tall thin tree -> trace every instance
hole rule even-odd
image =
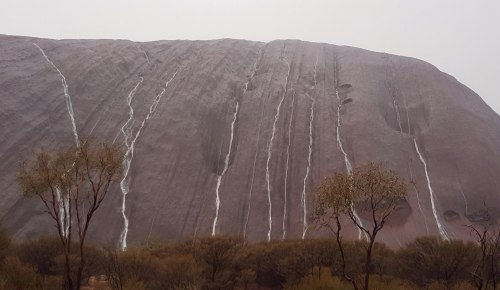
[[[371,163],[355,169],[349,173],[337,173],[332,176],[327,177],[316,191],[315,221],[321,227],[325,227],[334,233],[341,255],[343,277],[352,284],[355,290],[359,289],[358,281],[346,273],[346,259],[343,248],[341,231],[342,227],[342,216],[347,216],[352,223],[367,236],[367,240],[364,270],[363,289],[368,290],[370,276],[373,270],[372,258],[373,254],[373,249],[377,236],[406,195],[407,185],[394,171],[387,169],[380,165]],[[360,223],[357,213],[361,213],[367,222]]]

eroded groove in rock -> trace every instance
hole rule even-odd
[[[259,144],[261,136],[261,132],[264,109],[264,106],[261,105],[261,109],[258,127],[257,137],[256,144],[255,153],[253,159],[252,170],[252,174],[249,191],[248,190],[247,205],[247,209],[243,229],[243,238],[246,238],[247,234],[247,229],[250,216],[252,199],[254,182],[255,178],[255,173],[256,163],[258,155]],[[253,71],[249,79],[245,84],[244,96],[248,90],[248,86],[256,74],[259,63],[262,60],[263,52],[267,44],[267,43],[262,46],[259,50],[257,59],[253,66]]]
[[[387,59],[386,70],[386,86],[388,87],[390,96],[391,96],[393,108],[396,115],[396,119],[400,133],[404,133],[403,130],[401,117],[400,112],[399,103],[397,99],[397,88],[394,84],[394,73],[392,69],[392,63],[388,60]]]

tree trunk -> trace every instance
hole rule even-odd
[[[73,289],[73,282],[71,276],[71,268],[69,258],[69,252],[68,254],[66,250],[65,253],[65,261],[64,274],[65,278],[64,289]]]
[[[368,290],[369,288],[369,280],[372,269],[372,251],[374,243],[374,237],[370,239],[369,245],[367,251],[367,255],[365,265],[365,277],[364,290]]]
[[[341,255],[342,271],[342,275],[345,279],[351,283],[354,289],[354,290],[358,290],[358,287],[356,282],[351,278],[347,275],[346,270],[345,253],[344,255],[343,247],[341,241],[340,232],[342,228],[339,217],[337,215],[336,217],[336,223],[337,227],[336,236],[336,241],[339,248],[339,251]]]
[[[80,259],[77,272],[76,281],[76,290],[80,290],[81,286],[81,285],[83,270],[85,262],[83,252],[83,250],[81,246],[80,255]]]

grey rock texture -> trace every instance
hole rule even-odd
[[[484,220],[486,204],[492,218],[497,218],[500,208],[499,175],[500,169],[500,119],[479,96],[447,74],[420,60],[342,46],[289,40],[280,40],[264,43],[228,39],[209,41],[163,41],[140,43],[122,40],[52,40],[0,35],[0,190],[2,197],[0,212],[4,226],[18,238],[30,238],[54,231],[38,200],[21,198],[15,179],[18,161],[29,155],[33,148],[65,146],[75,143],[70,115],[61,77],[65,77],[72,106],[77,133],[122,143],[135,141],[130,169],[125,181],[130,188],[126,198],[125,216],[129,222],[127,244],[141,244],[159,240],[173,240],[215,233],[243,236],[252,241],[316,236],[325,234],[309,227],[312,201],[311,193],[326,175],[371,161],[384,163],[415,183],[397,215],[383,232],[381,238],[394,247],[421,235],[445,235],[451,238],[469,238],[465,223]],[[103,205],[91,230],[91,239],[119,244],[123,235],[122,190],[117,186]],[[350,228],[349,237],[357,239],[357,232]],[[44,58],[41,49],[61,74]],[[220,202],[217,210],[217,192]]]

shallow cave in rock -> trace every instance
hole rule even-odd
[[[444,217],[446,221],[453,221],[459,218],[459,214],[456,212],[452,210],[446,210],[444,213]]]

